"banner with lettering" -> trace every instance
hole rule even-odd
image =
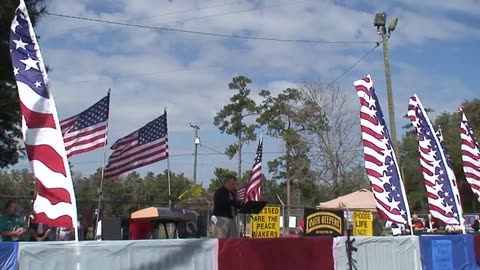
[[[353,211],[353,235],[356,236],[373,236],[373,215],[371,212],[367,211]]]
[[[280,237],[280,207],[266,206],[259,214],[255,214],[251,215],[250,230],[250,238],[271,238]]]
[[[305,236],[342,236],[344,231],[344,211],[330,210],[309,208],[305,208],[304,212],[305,222],[304,220],[305,230]]]

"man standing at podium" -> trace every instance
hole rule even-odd
[[[213,231],[214,237],[219,238],[234,238],[238,237],[238,233],[235,218],[237,214],[237,209],[242,206],[242,202],[239,201],[236,194],[237,178],[232,175],[225,176],[223,186],[216,190],[214,197],[214,209],[212,219],[213,227]]]

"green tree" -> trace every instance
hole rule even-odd
[[[143,179],[140,178],[135,180],[135,187],[130,187],[130,192],[134,191],[135,200],[142,204],[151,201],[163,202],[166,206],[169,199],[168,190],[168,170],[163,171],[165,172],[155,175],[149,171]],[[190,188],[193,184],[192,180],[188,178],[182,173],[170,172],[171,182],[171,198],[173,202],[177,201],[178,196],[183,193],[186,189]]]
[[[436,129],[441,129],[446,149],[451,161],[459,189],[464,212],[472,212],[479,209],[479,204],[475,194],[471,190],[469,183],[466,180],[463,169],[463,163],[462,158],[460,132],[461,115],[458,111],[451,113],[443,113],[435,119],[434,124]],[[473,128],[477,139],[480,139],[480,99],[476,99],[469,101],[465,101],[461,104],[468,119]]]
[[[276,204],[281,204],[278,200],[277,196],[278,194],[283,201],[286,197],[286,188],[285,183],[279,183],[277,180],[273,179],[268,179],[264,176],[262,180],[261,193],[261,199],[264,201],[268,201],[269,203]]]
[[[217,166],[214,171],[214,176],[210,181],[209,185],[207,189],[208,192],[214,192],[223,185],[223,181],[226,175],[232,175],[236,177],[238,177],[236,172],[232,170],[223,168],[218,168]],[[240,188],[244,187],[250,176],[251,172],[250,170],[249,170],[244,173],[240,179],[238,179],[238,184],[239,188]]]
[[[144,177],[134,171],[113,180],[107,178],[104,182],[102,209],[116,215],[126,215],[131,206],[137,206],[140,208],[152,206],[168,206],[168,196],[167,171],[156,175],[152,172],[148,172]],[[0,171],[0,203],[4,203],[7,199],[13,199],[18,200],[19,206],[29,208],[30,204],[29,201],[33,197],[35,178],[26,168],[22,170]],[[101,176],[101,169],[97,169],[96,172],[88,176],[84,177],[78,172],[72,172],[72,176],[77,200],[77,206],[79,212],[90,226],[93,224],[93,212],[98,206],[98,199]],[[181,193],[192,186],[192,181],[181,173],[177,173],[171,172],[172,193],[172,197],[175,201]]]
[[[309,149],[299,132],[306,130],[299,113],[299,107],[301,107],[302,93],[296,89],[288,88],[276,96],[274,96],[267,90],[261,90],[260,95],[264,100],[260,107],[262,112],[257,119],[258,124],[267,128],[267,134],[275,138],[282,139],[285,147],[285,153],[272,161],[268,162],[269,171],[273,173],[273,179],[277,180],[282,179],[286,181],[286,194],[287,216],[290,216],[291,196],[291,187],[293,182],[300,183],[311,180],[310,160],[308,156]],[[299,183],[298,187],[303,187]]]
[[[242,175],[242,151],[243,145],[255,140],[256,138],[255,130],[257,126],[253,124],[247,124],[246,117],[255,115],[259,112],[257,106],[254,100],[250,98],[251,91],[248,86],[253,82],[250,79],[244,76],[238,76],[233,78],[229,85],[229,89],[236,92],[230,99],[230,103],[224,106],[222,110],[214,117],[214,125],[218,127],[222,133],[233,135],[237,138],[237,143],[230,145],[226,150],[226,154],[232,159],[236,154],[238,158],[238,166],[237,175]]]
[[[427,210],[426,203],[425,190],[422,172],[420,166],[419,158],[417,137],[416,133],[409,131],[402,138],[400,146],[400,157],[403,175],[403,179],[408,199],[412,212],[425,211]]]
[[[262,200],[267,201],[274,204],[280,204],[276,196],[279,195],[282,199],[286,198],[286,193],[285,184],[279,184],[277,180],[273,179],[267,179],[263,176],[261,190],[261,194]],[[236,176],[236,172],[228,169],[222,168],[215,168],[214,174],[214,178],[212,178],[208,187],[207,191],[211,193],[215,192],[218,188],[222,186],[223,179],[227,175],[232,175]],[[240,188],[244,187],[251,175],[251,170],[245,172],[241,179],[239,179],[238,184]]]
[[[78,212],[84,216],[89,215],[93,215],[93,211],[97,206],[100,178],[101,172],[99,168],[95,173],[90,175],[87,177],[73,177],[75,193],[78,202],[77,204]],[[76,173],[72,171],[72,176],[76,176]],[[92,222],[91,217],[87,222]]]
[[[15,190],[15,184],[13,180],[11,178],[9,173],[5,171],[0,171],[0,198],[8,196],[14,194]]]
[[[9,48],[10,26],[15,14],[19,1],[17,0],[4,0],[0,2],[0,61],[3,65],[0,65],[0,168],[5,168],[17,163],[19,159],[23,154],[21,139],[21,114],[18,99],[18,93],[13,73]],[[34,0],[25,0],[33,26],[35,26],[45,11],[44,1]]]
[[[152,203],[161,203],[163,207],[168,205],[168,182],[167,171],[156,175],[152,172],[148,172],[143,178],[137,172],[133,171],[114,180],[108,179],[104,180],[103,197],[104,202],[102,205],[102,209],[107,209],[114,214],[127,214],[128,210],[131,206],[143,207],[152,206]],[[79,206],[81,212],[88,212],[97,207],[101,175],[101,171],[99,168],[95,173],[87,177],[80,178],[75,181],[75,187],[77,198],[81,203]],[[192,181],[182,174],[171,172],[171,188],[173,201],[183,192],[192,185]]]
[[[0,174],[0,205],[4,205],[7,200],[15,200],[18,206],[19,210],[31,211],[30,201],[33,197],[35,184],[35,179],[31,173],[26,169],[18,170],[14,169],[8,172],[2,171]]]

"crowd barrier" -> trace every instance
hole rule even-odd
[[[357,248],[357,252],[352,252],[352,259],[353,269],[389,269],[394,270],[417,269],[421,269],[420,247],[418,237],[414,236],[394,237],[383,236],[385,237],[352,237],[355,239],[353,246]],[[346,249],[346,237],[339,237],[334,239],[334,247],[335,269],[348,269],[348,259]]]
[[[278,270],[295,269],[307,270],[311,269],[338,270],[348,269],[348,259],[346,249],[346,237],[306,237],[302,238],[239,239],[183,239],[161,240],[125,241],[42,242],[0,243],[0,270],[71,269],[79,270],[106,269],[150,269],[249,270],[272,269]],[[354,270],[410,269],[441,270],[479,270],[480,252],[480,235],[470,235],[439,235],[387,237],[352,237],[356,240],[353,244],[358,250],[352,253]]]

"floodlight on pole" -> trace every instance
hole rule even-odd
[[[399,151],[396,130],[394,108],[393,94],[391,77],[390,64],[389,50],[388,45],[388,41],[391,36],[391,34],[396,28],[399,19],[395,17],[390,23],[388,27],[388,33],[386,27],[387,15],[384,11],[380,13],[376,13],[373,24],[377,29],[378,34],[381,36],[383,45],[384,57],[385,72],[386,78],[386,85],[388,105],[389,118],[391,139],[394,150],[398,155]]]
[[[398,18],[396,16],[390,23],[388,28],[388,32],[390,33],[394,31],[398,22]]]

